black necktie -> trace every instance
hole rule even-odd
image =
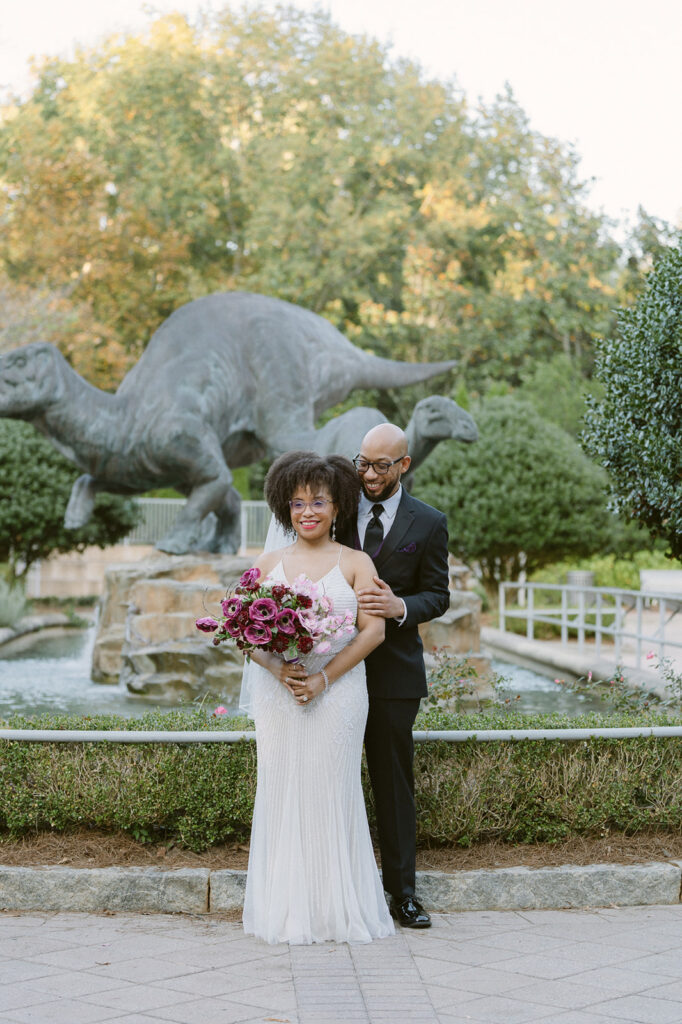
[[[373,557],[377,554],[382,544],[384,537],[383,525],[380,518],[384,510],[383,506],[378,503],[373,505],[372,510],[372,517],[369,522],[366,529],[363,546],[363,550]]]

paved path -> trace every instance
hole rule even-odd
[[[355,1022],[459,1024],[466,1021],[505,1024],[615,1024],[619,1022],[682,1023],[682,906],[656,906],[575,911],[481,912],[434,915],[434,928],[421,932],[401,931],[394,937],[365,946],[325,945],[308,947],[268,946],[243,936],[240,924],[209,917],[23,913],[0,913],[0,1022],[51,1024],[88,1024],[92,1022],[207,1024],[351,1024]]]

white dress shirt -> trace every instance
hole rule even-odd
[[[385,539],[392,526],[396,516],[402,495],[402,487],[400,484],[397,491],[386,499],[379,502],[371,502],[361,491],[358,513],[357,527],[361,546],[363,545],[367,527],[373,516],[373,509],[376,504],[381,504],[384,510],[379,517],[383,527]],[[401,626],[406,619],[407,609],[404,600],[400,599],[403,605],[403,616],[397,616],[395,620]]]

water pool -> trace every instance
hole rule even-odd
[[[52,630],[26,637],[0,652],[0,719],[14,713],[31,716],[43,713],[85,715],[115,713],[127,717],[138,716],[149,710],[168,710],[168,706],[149,703],[144,699],[132,697],[123,687],[94,684],[90,678],[90,665],[95,632],[94,627],[86,630]],[[572,715],[603,709],[598,699],[567,692],[555,684],[553,680],[527,669],[494,660],[493,670],[507,680],[505,688],[511,698],[519,694],[518,709],[525,713],[548,713],[552,711]]]

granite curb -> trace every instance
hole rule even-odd
[[[682,861],[633,865],[600,864],[532,869],[521,867],[454,872],[418,872],[417,891],[428,910],[440,912],[498,910],[523,910],[675,904],[681,900]],[[246,871],[191,868],[170,870],[136,867],[72,868],[59,866],[21,867],[0,866],[0,910],[43,911],[94,911],[201,914],[241,910],[243,905]]]

